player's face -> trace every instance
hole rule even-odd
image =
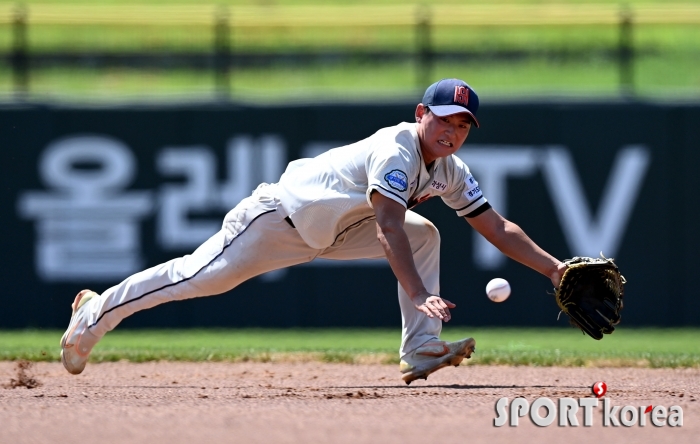
[[[461,113],[442,117],[438,116],[431,112],[426,112],[422,104],[419,104],[416,110],[416,120],[418,123],[418,132],[421,149],[426,165],[438,158],[445,157],[455,153],[460,148],[467,138],[472,123],[471,119],[467,113]]]

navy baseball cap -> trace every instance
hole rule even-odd
[[[441,117],[464,112],[468,113],[477,127],[480,127],[476,115],[479,105],[478,94],[465,82],[458,79],[442,79],[428,87],[423,97],[422,104],[429,107],[434,114]]]

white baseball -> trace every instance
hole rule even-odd
[[[509,283],[505,279],[499,278],[495,278],[488,282],[486,287],[486,291],[488,298],[494,302],[502,302],[506,300],[509,296],[511,292],[511,288]]]

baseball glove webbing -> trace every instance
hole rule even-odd
[[[601,252],[601,258],[575,257],[564,262],[568,267],[561,280],[559,288],[555,290],[555,299],[561,310],[569,316],[571,325],[577,327],[596,340],[602,339],[603,335],[613,333],[615,325],[619,324],[621,318],[620,313],[623,307],[624,285],[627,282],[612,259],[605,258]]]

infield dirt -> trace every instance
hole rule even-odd
[[[13,387],[10,381],[18,379],[18,363],[0,361],[0,443],[71,443],[75,442],[140,443],[248,442],[253,443],[370,443],[485,442],[492,443],[562,441],[589,444],[593,442],[678,443],[698,442],[700,423],[700,369],[555,368],[478,366],[470,365],[444,369],[407,387],[400,379],[397,366],[306,363],[175,363],[171,362],[90,364],[81,376],[70,376],[59,363],[38,363],[24,372],[41,384],[34,388]],[[538,427],[521,417],[519,427],[493,427],[497,399],[523,396],[531,402],[537,397],[591,397],[590,386],[594,381],[605,381],[614,406],[680,405],[685,413],[683,427],[638,426],[602,428],[602,406],[594,410],[593,427]]]

